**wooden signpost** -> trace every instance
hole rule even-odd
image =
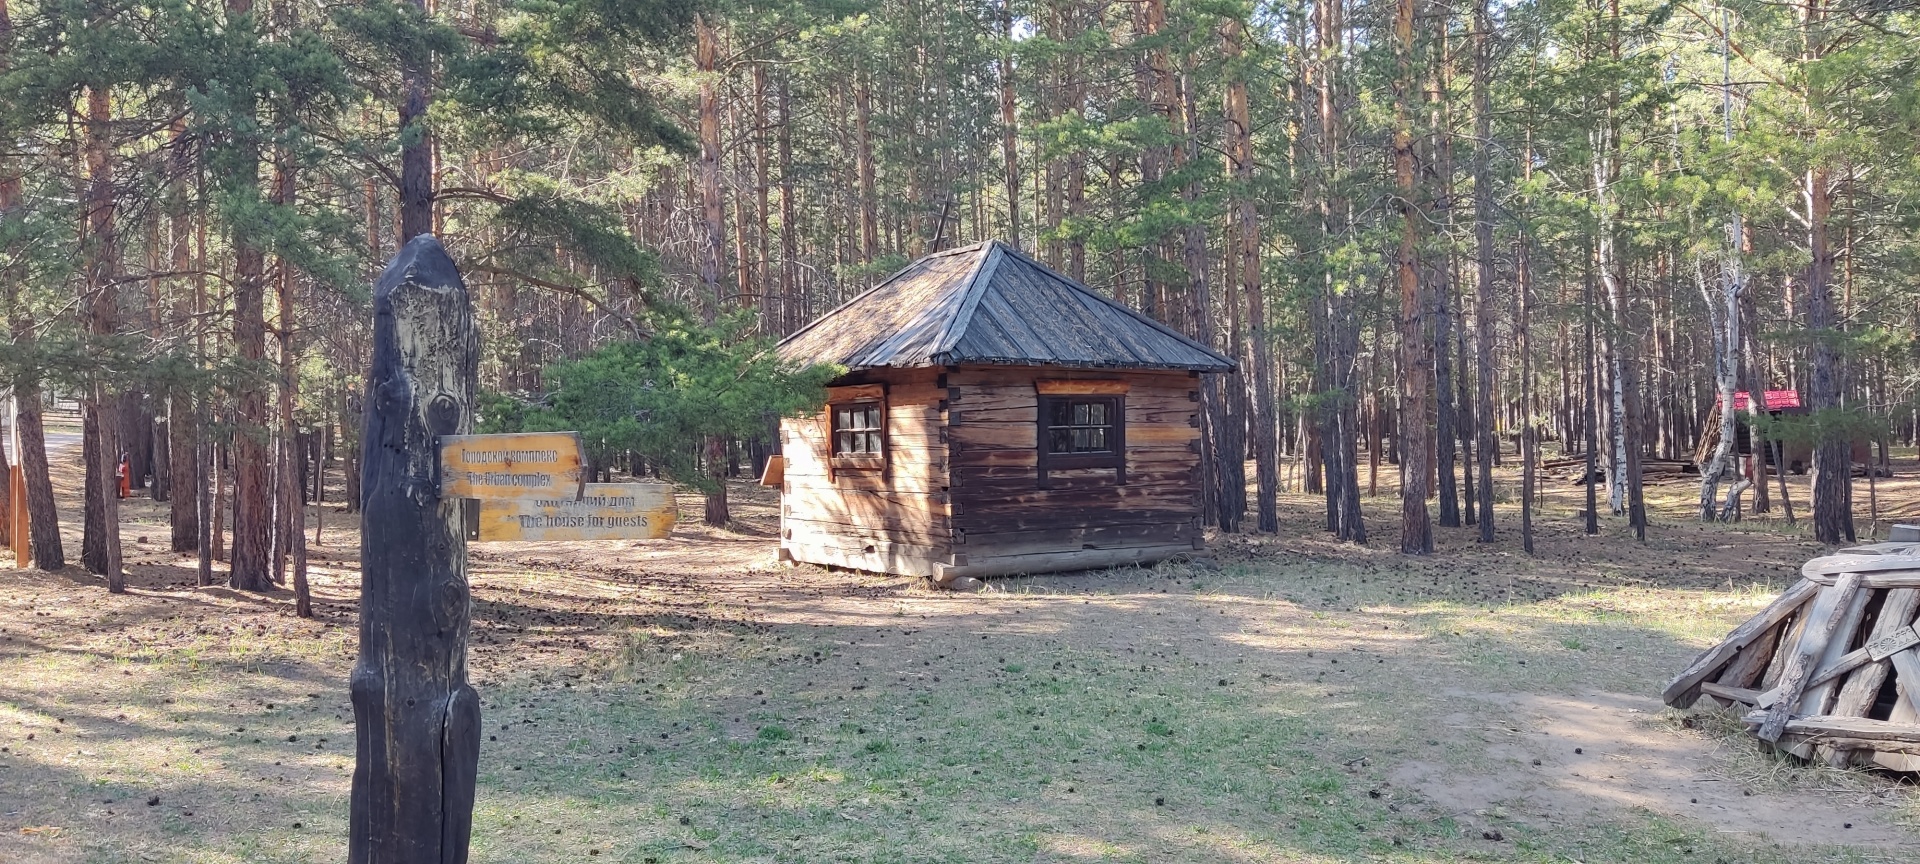
[[[362,471],[362,567],[359,656],[350,680],[357,748],[350,807],[349,864],[462,864],[467,860],[480,745],[480,701],[465,677],[471,602],[466,556],[468,508],[478,508],[480,541],[657,539],[666,536],[678,518],[671,486],[663,483],[587,484],[577,432],[471,435],[479,350],[478,331],[464,285],[451,258],[431,234],[410,241],[385,269],[374,291],[374,350],[369,377]]]
[[[423,234],[407,244],[385,269],[374,292],[374,349],[369,378],[362,471],[362,573],[358,659],[349,682],[356,726],[356,765],[351,790],[349,853],[350,864],[462,864],[467,860],[480,744],[480,704],[465,675],[471,599],[466,571],[464,503],[441,492],[439,437],[470,433],[479,353],[478,333],[464,283],[439,241]]]
[[[622,483],[614,484],[587,484],[580,498],[483,500],[480,505],[478,541],[597,541],[631,539],[659,539],[667,536],[677,520],[677,509],[671,485],[663,483]]]

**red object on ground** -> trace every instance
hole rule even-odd
[[[1764,396],[1765,411],[1775,411],[1802,407],[1801,397],[1797,391],[1787,390],[1767,390]],[[1748,391],[1735,391],[1735,411],[1749,411],[1749,396]]]

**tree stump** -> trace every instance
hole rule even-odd
[[[410,241],[389,264],[374,290],[374,351],[369,377],[362,471],[362,571],[359,657],[350,679],[358,750],[351,797],[349,861],[355,864],[458,864],[467,860],[479,749],[479,702],[465,675],[470,603],[465,554],[464,501],[440,496],[438,437],[471,432],[479,338],[465,287],[452,261],[436,238],[423,234]]]

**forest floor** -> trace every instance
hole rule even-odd
[[[1392,489],[1366,501],[1372,547],[1326,541],[1314,497],[1285,495],[1280,536],[1217,538],[1208,562],[993,581],[983,594],[935,592],[921,582],[775,565],[776,498],[755,486],[736,486],[734,530],[700,528],[697,498],[683,497],[683,526],[669,540],[604,544],[481,544],[471,550],[474,620],[470,665],[485,720],[473,841],[474,862],[1285,861],[1756,862],[1909,860],[1920,835],[1920,793],[1898,778],[1787,765],[1760,755],[1724,718],[1665,710],[1655,694],[1690,657],[1768,601],[1820,547],[1776,521],[1704,526],[1688,519],[1694,480],[1650,485],[1653,527],[1644,546],[1610,515],[1596,538],[1579,533],[1579,487],[1552,479],[1534,557],[1519,551],[1515,504],[1498,507],[1499,542],[1480,546],[1468,529],[1440,529],[1432,558],[1398,556]],[[289,595],[194,587],[194,558],[167,553],[163,505],[136,500],[126,509],[130,594],[115,598],[75,564],[60,573],[0,571],[0,862],[335,862],[343,859],[354,733],[345,682],[355,654],[356,537],[333,507],[312,561],[318,618],[294,619]],[[1908,457],[1878,489],[1882,505],[1920,501],[1920,465]],[[76,517],[71,453],[62,501]]]

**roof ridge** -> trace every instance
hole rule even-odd
[[[960,303],[952,318],[948,321],[939,339],[930,353],[930,357],[937,359],[950,355],[964,335],[979,305],[980,300],[993,273],[997,269],[998,257],[994,254],[1005,246],[997,240],[988,240],[973,245],[982,249],[978,259],[964,279],[959,291]]]

